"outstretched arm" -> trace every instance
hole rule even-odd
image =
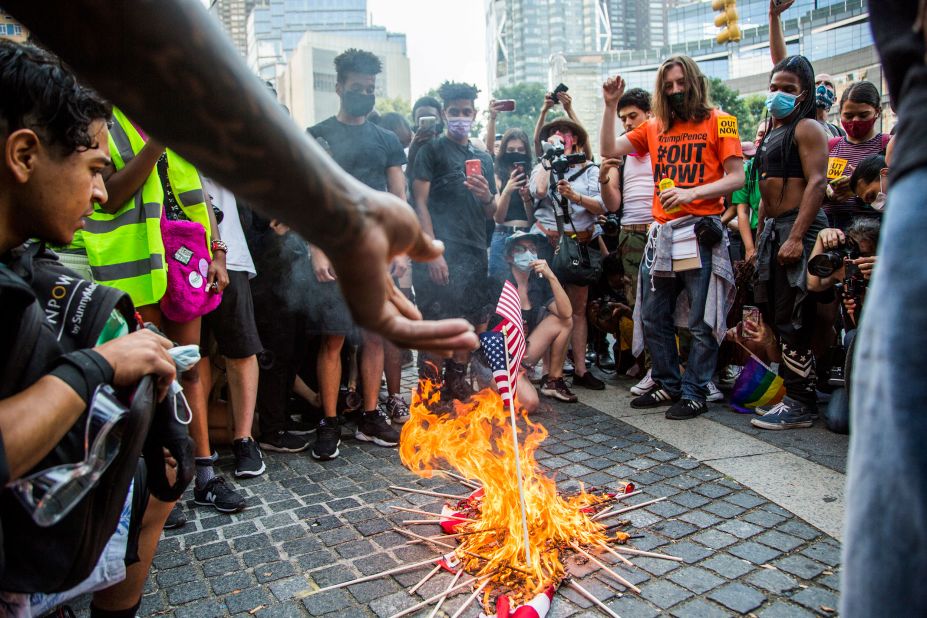
[[[600,155],[603,160],[607,158],[617,158],[632,153],[635,149],[626,136],[616,137],[615,121],[618,111],[618,104],[625,91],[625,81],[618,75],[613,78],[609,78],[603,85],[602,89],[605,102],[602,121],[600,128]]]
[[[787,0],[779,2],[776,0],[770,0],[769,12],[770,28],[770,52],[773,65],[776,65],[787,57],[787,49],[781,19],[781,14],[791,6],[795,0]]]
[[[442,252],[442,245],[423,235],[413,212],[396,196],[374,191],[348,175],[286,115],[261,82],[248,69],[224,33],[199,2],[164,0],[157,2],[111,2],[107,0],[76,0],[54,4],[54,18],[49,18],[48,5],[30,0],[7,0],[3,6],[88,81],[154,135],[268,217],[280,219],[325,251],[335,265],[347,302],[359,324],[409,347],[442,348],[476,348],[477,339],[465,322],[414,323],[421,315],[393,286],[387,268],[391,258],[404,252],[419,260],[432,260]]]

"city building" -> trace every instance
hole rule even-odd
[[[29,31],[25,28],[9,14],[0,9],[0,38],[10,40],[17,43],[26,43],[29,38]]]
[[[242,56],[247,56],[247,24],[248,16],[258,0],[211,0],[209,10],[222,24]]]
[[[370,28],[352,32],[306,31],[275,80],[279,98],[290,110],[292,116],[300,126],[308,127],[336,113],[339,107],[339,99],[335,91],[336,77],[333,59],[344,50],[352,47],[366,50],[376,54],[383,64],[383,70],[377,78],[376,94],[378,98],[401,98],[407,101],[411,100],[410,67],[406,53],[405,36],[388,33],[382,28]]]
[[[548,58],[548,78],[556,77],[571,87],[571,91],[594,93],[594,97],[574,97],[576,111],[596,141],[603,104],[600,94],[601,84],[607,77],[620,74],[630,87],[653,90],[657,70],[662,60],[676,54],[693,56],[706,76],[719,78],[743,95],[766,93],[771,65],[769,46],[769,0],[738,0],[737,7],[740,18],[741,42],[720,46],[714,39],[720,31],[714,24],[715,13],[709,0],[696,1],[665,3],[666,44],[654,48],[624,49],[613,40],[610,50],[554,54]],[[782,16],[788,52],[807,56],[818,73],[830,73],[835,79],[839,96],[849,82],[866,79],[877,85],[883,93],[884,129],[888,131],[893,121],[879,59],[870,34],[867,4],[864,0],[799,0]],[[831,112],[833,120],[837,112],[836,105]]]

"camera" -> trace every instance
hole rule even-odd
[[[566,155],[563,147],[554,145],[547,142],[542,142],[542,148],[543,152],[542,159],[549,163],[549,168],[562,177],[573,165],[584,163],[586,161],[586,157],[584,153],[578,153]]]
[[[819,277],[828,277],[841,268],[844,264],[846,259],[854,260],[860,257],[860,250],[858,245],[852,238],[847,237],[844,242],[839,248],[828,251],[811,258],[808,263],[808,272]]]
[[[614,214],[610,214],[605,217],[603,225],[603,231],[606,236],[615,236],[619,235],[620,229],[620,217]]]

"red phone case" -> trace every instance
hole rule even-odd
[[[465,161],[465,172],[468,177],[478,175],[482,175],[482,170],[481,161],[477,159],[474,159]]]

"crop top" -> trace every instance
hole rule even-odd
[[[756,154],[757,166],[760,181],[770,178],[805,178],[804,172],[797,144],[793,143],[789,145],[787,161],[784,160],[782,149],[782,142],[785,137],[787,126],[781,126],[768,133],[760,151]]]

